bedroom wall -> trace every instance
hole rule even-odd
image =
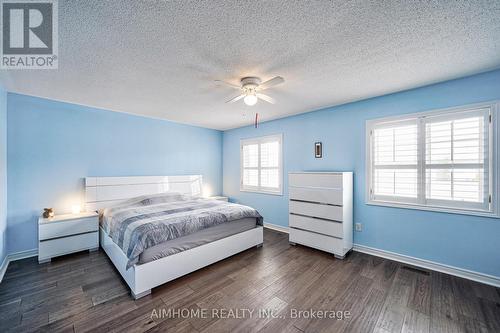
[[[54,207],[57,213],[69,212],[74,202],[83,202],[83,178],[87,176],[113,176],[202,174],[206,189],[214,195],[222,193],[222,162],[221,157],[222,135],[219,131],[148,118],[22,95],[9,93],[8,98],[8,225],[8,252],[12,253],[37,248],[37,217],[44,207]]]
[[[354,172],[354,221],[363,223],[363,231],[354,233],[354,243],[463,268],[500,277],[500,223],[499,219],[374,206],[365,205],[365,120],[370,119],[500,99],[500,70],[487,73],[375,98],[263,123],[256,129],[251,126],[227,131],[223,135],[223,174],[224,194],[233,200],[257,208],[264,217],[265,222],[283,226],[288,226],[288,193],[287,174],[291,171],[324,171],[329,170]],[[240,170],[239,139],[283,132],[284,182],[284,195],[280,196],[243,192],[239,192]],[[313,155],[313,145],[315,141],[323,141],[323,159],[315,159]]]
[[[7,254],[7,239],[6,234],[7,230],[7,152],[7,94],[5,90],[0,87],[0,268]]]

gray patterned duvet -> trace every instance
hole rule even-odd
[[[141,254],[146,250],[162,243],[191,234],[221,224],[235,221],[246,218],[256,218],[257,224],[262,225],[263,220],[259,213],[251,207],[214,200],[188,197],[175,193],[167,193],[159,195],[138,197],[122,203],[118,206],[107,208],[101,211],[101,226],[117,245],[121,248],[128,258],[127,269],[137,263]]]

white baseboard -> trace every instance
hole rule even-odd
[[[10,262],[27,258],[37,256],[38,254],[38,250],[37,248],[35,249],[27,250],[9,254],[5,257],[0,268],[0,284],[3,279],[4,275],[7,270],[8,266]]]
[[[414,257],[400,254],[388,251],[357,244],[353,244],[353,250],[359,252],[368,254],[396,261],[403,263],[452,275],[497,287],[500,287],[500,277],[477,272],[456,267]],[[6,256],[0,267],[0,282],[1,282],[10,262],[36,256],[38,255],[38,249],[29,250],[13,253]],[[285,233],[289,233],[288,227],[286,227],[269,223],[265,223],[263,227]]]
[[[500,277],[495,276],[464,269],[457,267],[439,263],[427,260],[379,249],[357,244],[353,244],[353,250],[356,251],[396,261],[414,266],[432,270],[463,278],[497,287],[500,287]],[[269,223],[264,223],[264,227],[270,229],[285,233],[289,233],[288,227],[286,227]]]
[[[490,275],[443,264],[423,259],[413,257],[379,249],[357,244],[353,244],[353,250],[355,251],[364,253],[388,259],[408,264],[414,266],[432,270],[463,278],[497,287],[500,287],[500,277]]]
[[[443,264],[427,260],[409,256],[396,253],[366,246],[357,244],[353,244],[353,250],[356,251],[396,261],[419,267],[436,271],[456,276],[478,282],[498,287],[500,287],[500,277],[490,275]],[[285,233],[289,233],[288,227],[286,227],[269,223],[264,223],[264,227],[270,229]]]
[[[289,233],[288,227],[286,227],[274,224],[268,223],[264,223],[264,228],[266,228],[277,231],[285,233]]]
[[[0,282],[2,281],[3,277],[4,276],[8,266],[9,263],[8,254],[4,259],[0,267]]]
[[[9,259],[9,261],[14,261],[23,259],[33,257],[38,255],[38,248],[34,248],[36,249],[27,250],[9,254],[7,255]]]

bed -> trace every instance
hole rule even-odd
[[[263,245],[262,217],[256,211],[249,207],[203,198],[202,175],[183,176],[104,177],[85,177],[86,210],[101,212],[100,238],[101,246],[129,286],[132,296],[136,299],[151,294],[151,289],[167,282],[250,248]]]

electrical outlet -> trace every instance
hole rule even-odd
[[[355,231],[360,232],[362,231],[362,224],[360,223],[355,223]]]

